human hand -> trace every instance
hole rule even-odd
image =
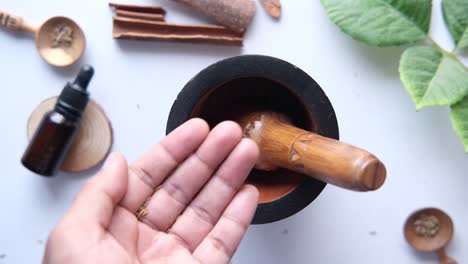
[[[258,149],[254,142],[242,138],[242,132],[239,126],[232,122],[222,122],[210,132],[207,124],[199,119],[192,119],[171,133],[145,155],[129,166],[123,156],[115,153],[110,155],[100,172],[88,181],[78,194],[70,209],[49,236],[43,262],[47,264],[68,263],[228,263],[237,248],[251,221],[257,205],[258,193],[255,187],[242,184],[258,158]],[[147,199],[146,208],[140,221],[135,215]]]

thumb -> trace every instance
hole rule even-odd
[[[99,224],[101,228],[106,228],[109,226],[114,209],[124,196],[127,190],[128,176],[128,165],[126,160],[120,153],[112,153],[107,159],[100,172],[87,182],[77,195],[68,214],[73,219],[79,219],[86,222]]]

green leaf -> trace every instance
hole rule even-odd
[[[460,62],[451,57],[446,56],[432,48],[423,46],[419,46],[409,48],[404,52],[400,61],[400,77],[406,89],[412,97],[418,110],[426,106],[445,105],[452,105],[462,100],[468,93],[468,71]]]
[[[451,107],[451,118],[455,129],[461,138],[462,141],[465,147],[465,150],[468,154],[468,96],[467,96],[459,103]]]
[[[457,46],[458,49],[460,49],[468,47],[468,28],[466,29],[462,37],[458,43]]]
[[[455,40],[456,48],[463,48],[468,47],[468,0],[442,0],[442,6],[444,18],[450,32]]]
[[[341,30],[350,35],[355,39],[374,46],[391,46],[412,43],[426,38],[429,28],[432,5],[432,0],[320,0],[331,20],[341,28]]]

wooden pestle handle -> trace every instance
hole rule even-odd
[[[300,129],[291,125],[287,117],[276,113],[263,112],[247,114],[238,120],[244,131],[244,135],[254,140],[260,148],[260,158],[255,167],[264,170],[272,170],[279,167],[286,168],[343,188],[358,191],[365,191],[376,190],[382,186],[386,177],[386,170],[384,165],[372,154],[364,150],[336,140],[324,137],[314,133]]]
[[[0,11],[0,26],[8,29],[14,31],[25,31],[33,33],[37,30],[33,27],[24,22],[24,19],[20,17],[13,14],[8,13],[1,10]]]
[[[185,4],[195,10],[234,31],[237,33],[244,33],[254,17],[256,10],[256,1],[252,0],[202,0],[204,1],[196,0],[174,0],[178,2]]]

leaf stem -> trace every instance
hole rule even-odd
[[[431,44],[440,52],[446,56],[451,58],[458,62],[462,65],[463,65],[466,70],[468,70],[468,67],[452,52],[446,50],[431,37],[429,35],[428,38]],[[454,52],[456,50],[455,48]]]

